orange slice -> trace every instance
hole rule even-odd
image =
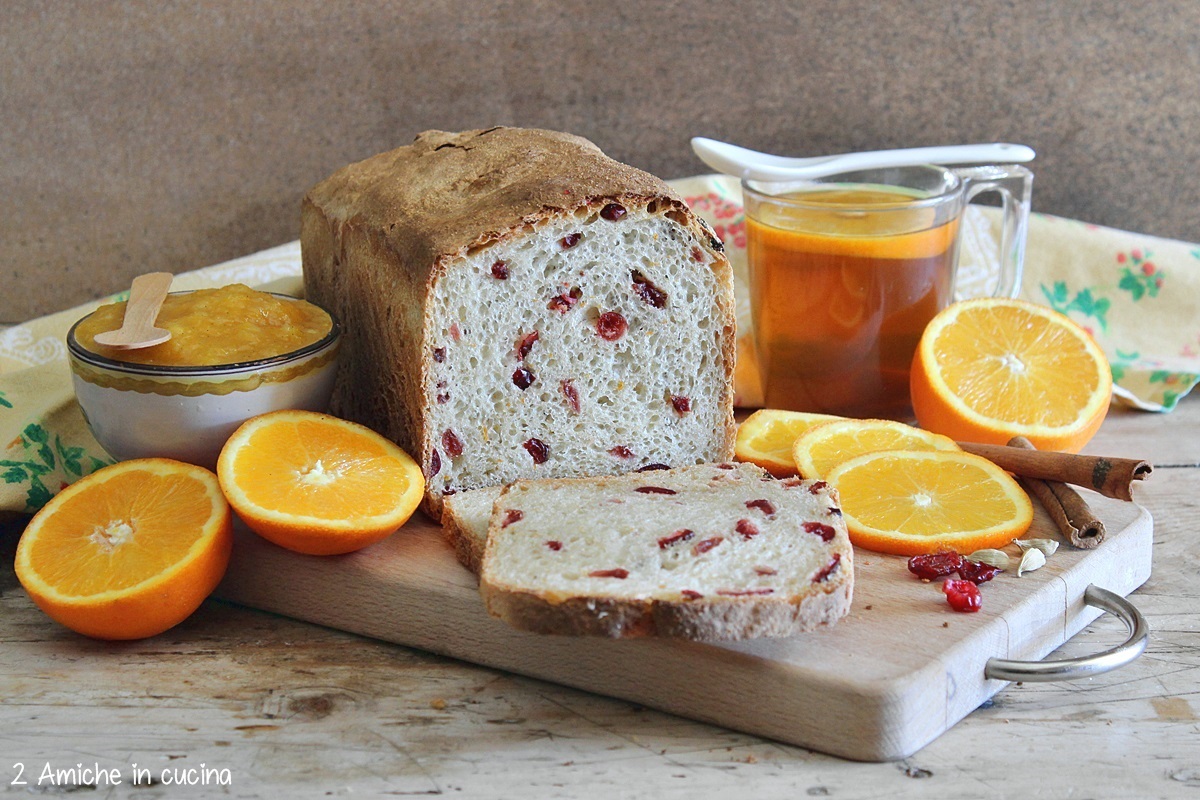
[[[882,451],[858,456],[833,468],[826,479],[837,491],[852,543],[877,552],[911,555],[949,549],[965,554],[984,548],[1000,548],[1022,535],[1031,525],[1033,510],[1029,498],[1012,477],[986,459],[960,451]]]
[[[792,452],[799,474],[807,479],[822,479],[837,465],[859,455],[885,450],[933,450],[956,451],[960,449],[954,441],[944,436],[919,429],[897,421],[873,419],[863,420],[847,419],[820,424],[811,428],[795,441]]]
[[[143,459],[122,462],[94,472],[63,490],[35,515],[20,538],[15,563],[16,575],[35,603],[53,619],[78,633],[101,639],[124,640],[155,636],[187,618],[215,588],[227,568],[232,545],[231,513],[214,475],[203,468],[166,459]]]
[[[1085,330],[1055,310],[1018,300],[983,298],[952,304],[937,315],[926,328],[918,347],[911,373],[912,404],[921,427],[961,441],[1006,444],[1013,436],[1026,436],[1038,449],[1078,452],[1098,430],[1108,410],[1112,386],[1111,371],[1103,353]]]
[[[402,526],[416,510],[425,488],[424,478],[418,465],[397,445],[364,426],[315,412],[286,410],[262,415],[245,422],[226,443],[219,458],[217,471],[221,487],[240,518],[255,532],[282,547],[306,554],[327,555],[352,552],[387,537]]]
[[[815,425],[844,418],[824,414],[768,409],[762,409],[753,413],[739,426],[735,444],[735,455],[738,460],[753,463],[765,469],[776,477],[785,477],[798,474],[792,454],[793,445],[797,438]]]

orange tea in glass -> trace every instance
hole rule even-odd
[[[910,420],[909,369],[918,340],[930,318],[952,301],[962,212],[971,198],[984,191],[999,192],[1002,202],[1001,273],[994,293],[1013,297],[1019,288],[1032,173],[1021,167],[988,167],[954,170],[933,166],[865,170],[810,181],[779,183],[743,180],[751,302],[764,402],[767,407],[865,417]]]

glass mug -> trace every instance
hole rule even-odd
[[[991,166],[952,169],[929,165],[862,170],[803,181],[779,182],[743,180],[751,309],[765,407],[851,416],[912,420],[908,375],[917,343],[930,319],[953,300],[962,213],[976,194],[996,191],[1001,199],[1000,276],[993,294],[1014,297],[1020,289],[1033,174],[1021,166]]]

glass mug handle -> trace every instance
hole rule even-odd
[[[981,193],[993,191],[1000,194],[1002,219],[999,249],[999,275],[993,296],[1016,297],[1020,289],[1027,236],[1033,175],[1029,170],[1018,165],[999,165],[954,169],[953,171],[964,183],[963,208]]]

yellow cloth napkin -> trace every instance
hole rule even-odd
[[[1088,328],[1104,349],[1112,365],[1118,400],[1146,410],[1169,411],[1200,379],[1200,245],[1140,235],[1036,213],[1031,217],[1022,297],[1054,307]],[[67,329],[78,319],[118,295],[0,330],[0,512],[34,512],[71,481],[112,462],[89,433],[75,400],[64,346]],[[738,181],[725,176],[703,176],[673,181],[672,185],[723,239],[735,272],[739,334],[738,405],[753,407],[760,402],[755,376],[746,275],[744,218]],[[210,287],[239,282],[297,295],[302,291],[299,242],[292,243],[175,277],[174,290]],[[957,288],[959,296],[985,295],[998,270],[995,260],[996,214],[972,206],[965,218]]]

